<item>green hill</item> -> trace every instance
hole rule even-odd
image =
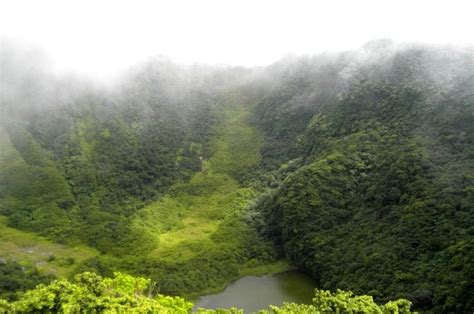
[[[466,55],[445,55],[443,51],[434,51],[416,47],[410,50],[396,52],[382,63],[359,69],[347,86],[341,87],[337,95],[331,98],[319,90],[318,82],[327,76],[310,76],[311,66],[285,78],[308,87],[295,89],[290,99],[282,102],[277,89],[262,102],[264,107],[272,106],[273,110],[263,112],[257,107],[264,126],[278,118],[280,127],[266,128],[266,147],[278,148],[281,142],[286,143],[280,150],[267,152],[263,159],[273,163],[276,156],[286,162],[273,175],[277,180],[255,207],[255,212],[261,216],[257,223],[265,236],[274,240],[283,255],[318,279],[323,289],[348,289],[373,295],[379,300],[402,297],[413,300],[415,308],[462,312],[473,307],[473,232],[474,214],[473,207],[474,165],[473,161],[474,119],[473,68]],[[286,132],[300,111],[314,113],[306,116],[305,127],[298,132]],[[290,117],[288,106],[294,106],[294,98],[302,99]],[[331,72],[341,67],[331,64],[323,70]],[[336,79],[330,89],[338,91],[339,86]],[[307,94],[312,90],[310,98],[301,98],[301,91]],[[430,70],[440,76],[435,79]]]
[[[0,131],[0,265],[10,284],[0,287],[1,294],[20,305],[23,291],[55,277],[72,279],[87,270],[107,277],[118,271],[151,278],[163,294],[190,298],[224,288],[229,282],[246,274],[260,274],[296,267],[314,277],[324,291],[340,289],[374,297],[381,304],[400,297],[412,301],[414,309],[441,312],[468,312],[474,308],[474,227],[474,73],[473,50],[417,45],[398,46],[386,41],[368,43],[361,50],[282,60],[268,67],[250,69],[202,66],[182,67],[168,61],[152,60],[134,68],[112,88],[102,88],[78,79],[69,81],[44,73],[28,74],[29,61],[4,58],[5,72],[0,81],[10,88],[1,104]],[[298,305],[288,305],[282,313],[302,310]],[[162,302],[183,302],[159,297],[158,306],[164,306]],[[141,297],[137,304],[152,302]],[[311,313],[318,310],[310,307],[303,310]]]

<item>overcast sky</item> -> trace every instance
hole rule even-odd
[[[275,0],[232,1],[218,0],[171,1],[119,0],[0,0],[0,32],[2,37],[42,47],[50,56],[57,70],[71,70],[94,77],[107,77],[153,55],[165,55],[180,63],[205,63],[253,66],[268,64],[287,54],[301,54],[357,48],[369,40],[380,38],[390,38],[398,42],[413,41],[474,45],[474,1],[464,0],[439,1],[433,0],[388,1],[378,0],[279,1]]]

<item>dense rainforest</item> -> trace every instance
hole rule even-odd
[[[415,310],[442,312],[466,312],[474,310],[474,53],[473,49],[413,44],[398,45],[384,39],[368,43],[359,50],[300,57],[289,57],[267,67],[253,68],[232,67],[182,66],[158,57],[131,69],[110,85],[101,85],[73,76],[58,76],[48,71],[48,64],[38,52],[5,44],[0,52],[0,300],[0,309],[48,309],[29,307],[29,300],[66,288],[64,299],[105,297],[111,288],[133,299],[133,282],[143,297],[129,302],[151,310],[169,306],[168,311],[186,312],[193,308],[182,299],[162,295],[192,298],[221,288],[242,275],[276,272],[295,267],[311,275],[320,285],[313,305],[290,304],[274,313],[333,311],[329,300],[345,311],[350,311],[339,303],[352,297],[338,289],[371,296],[388,308],[356,308],[352,311],[387,311],[395,299],[408,299]],[[151,281],[120,274],[106,280],[118,271],[152,279],[158,297],[147,300],[145,291]],[[402,312],[410,308],[403,300],[399,305]],[[95,281],[105,291],[93,290]]]

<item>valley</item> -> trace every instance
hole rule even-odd
[[[212,309],[194,309],[199,313],[242,313],[231,304],[256,291],[271,291],[259,302],[238,305],[252,311],[261,308],[274,313],[362,312],[366,313],[469,312],[474,308],[473,280],[474,240],[474,68],[472,49],[409,44],[381,40],[369,43],[359,50],[283,59],[266,67],[181,66],[165,59],[151,59],[133,68],[112,86],[100,86],[85,80],[74,80],[44,71],[34,72],[37,60],[19,57],[13,44],[2,58],[2,98],[0,122],[0,312],[106,312],[135,311],[189,314],[201,296]],[[280,302],[287,298],[292,302],[271,307],[266,302]],[[289,271],[299,280],[280,280]],[[281,288],[293,281],[290,289]]]

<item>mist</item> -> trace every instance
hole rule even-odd
[[[378,39],[369,41],[356,49],[300,55],[288,55],[267,66],[246,67],[242,66],[194,64],[178,63],[165,56],[150,57],[143,61],[127,67],[107,80],[95,79],[80,72],[56,72],[53,65],[53,57],[39,46],[20,44],[16,41],[2,39],[0,47],[0,63],[1,67],[0,88],[1,108],[3,118],[13,115],[30,115],[35,112],[61,107],[73,106],[82,99],[92,96],[106,99],[107,106],[124,102],[132,95],[146,103],[161,102],[171,106],[188,106],[193,103],[192,96],[197,93],[204,97],[212,98],[221,91],[243,86],[254,86],[262,95],[276,89],[288,87],[288,81],[301,77],[315,84],[307,87],[314,93],[329,93],[334,97],[344,91],[344,87],[363,76],[367,79],[390,79],[386,74],[392,72],[397,62],[406,62],[406,59],[414,58],[412,75],[417,82],[430,81],[443,90],[448,90],[455,85],[472,77],[474,50],[472,46],[463,46],[448,44],[439,45],[422,43],[399,43],[389,39]]]
[[[299,1],[295,3],[287,1],[239,1],[223,2],[214,0],[161,2],[151,1],[50,1],[42,2],[21,0],[17,1],[2,1],[0,5],[0,36],[5,39],[17,41],[21,44],[32,45],[45,51],[50,57],[50,68],[55,72],[75,72],[95,80],[108,81],[130,67],[157,55],[166,56],[176,63],[189,65],[195,63],[217,65],[222,64],[234,66],[266,66],[288,55],[317,54],[325,52],[359,49],[364,43],[377,38],[390,38],[397,42],[419,42],[434,44],[473,45],[471,31],[474,27],[470,14],[473,8],[470,1],[456,1],[455,5],[444,1],[367,1],[352,2],[339,0],[327,2]]]

